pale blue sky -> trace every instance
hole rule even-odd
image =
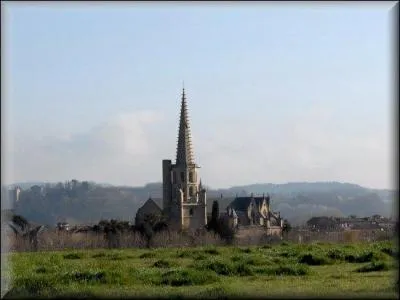
[[[391,112],[391,9],[393,3],[320,4],[316,3],[188,4],[168,3],[71,3],[3,3],[3,62],[3,99],[7,100],[5,133],[8,138],[8,181],[85,179],[119,184],[138,185],[161,180],[161,158],[175,158],[180,93],[184,79],[187,92],[196,159],[202,168],[203,182],[213,187],[262,182],[281,183],[291,181],[347,181],[371,187],[392,187]]]

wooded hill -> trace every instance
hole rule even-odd
[[[36,183],[32,187],[27,184],[15,184],[23,189],[14,205],[15,213],[23,216],[30,221],[53,226],[58,222],[66,221],[71,224],[84,223],[96,223],[103,219],[119,219],[133,222],[137,210],[149,197],[162,199],[162,183],[150,183],[143,187],[120,187],[73,180],[63,183],[52,184],[46,183]],[[253,194],[260,195],[269,193],[273,210],[280,211],[282,216],[287,219],[293,224],[300,224],[315,216],[346,216],[350,215],[367,216],[377,214],[390,217],[398,213],[394,204],[395,192],[387,190],[375,190],[362,187],[354,184],[331,182],[318,182],[314,183],[260,184],[233,187],[228,189],[208,189],[207,202],[209,213],[211,209],[213,200],[218,200],[221,213],[236,195],[240,196]],[[1,208],[7,208],[7,203],[3,203]]]

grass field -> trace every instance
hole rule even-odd
[[[10,255],[11,264],[12,290],[8,296],[22,297],[31,296],[43,297],[82,296],[97,297],[141,297],[145,296],[164,297],[183,297],[214,298],[219,297],[296,296],[373,297],[398,298],[397,288],[398,250],[391,242],[378,242],[367,244],[325,244],[293,245],[284,243],[275,246],[247,247],[166,248],[152,249],[89,250],[29,253],[14,253]]]

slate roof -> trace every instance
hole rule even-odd
[[[161,198],[151,198],[159,207],[161,210],[163,207],[163,199]]]
[[[264,198],[265,197],[254,197],[248,196],[246,197],[236,197],[229,205],[229,207],[231,207],[237,211],[243,211],[247,210],[251,202],[251,201],[253,197],[258,208],[262,202]]]
[[[144,206],[153,204],[159,208],[161,211],[162,209],[162,199],[158,198],[149,198],[138,210],[138,211],[142,210],[142,209]]]

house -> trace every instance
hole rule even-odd
[[[226,210],[226,215],[232,220],[231,223],[233,227],[258,226],[264,226],[268,234],[281,236],[283,227],[283,220],[280,216],[280,213],[272,211],[270,204],[270,196],[255,197],[252,193],[250,197],[236,197],[228,206]]]

